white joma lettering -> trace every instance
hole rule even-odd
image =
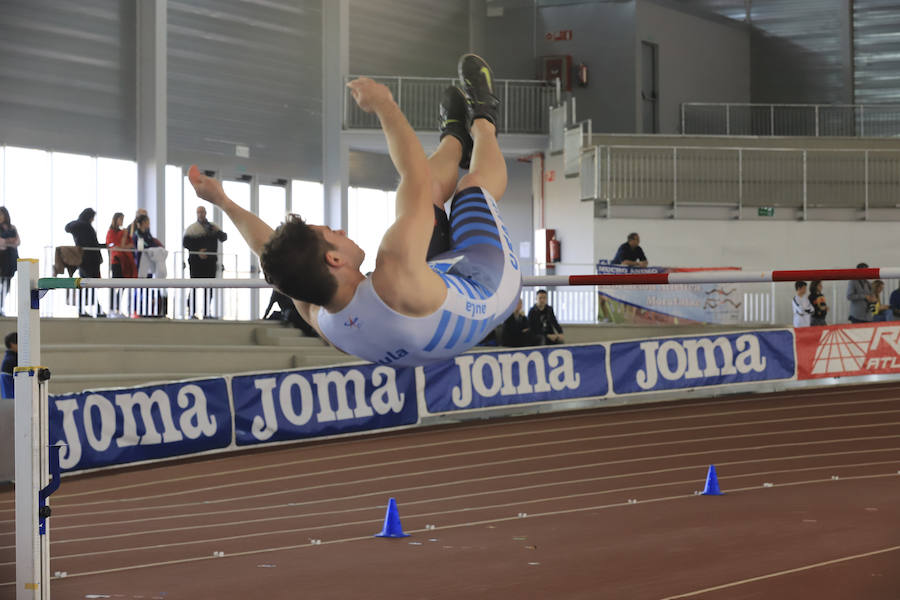
[[[202,436],[211,437],[217,432],[216,418],[208,413],[206,395],[198,385],[190,384],[180,387],[175,401],[182,410],[177,425],[173,416],[172,400],[164,390],[158,389],[149,394],[141,391],[131,393],[123,392],[115,393],[114,402],[99,393],[87,394],[80,416],[77,399],[67,398],[55,401],[55,405],[62,415],[62,427],[65,446],[60,453],[60,466],[64,469],[74,468],[80,462],[83,452],[78,420],[84,433],[84,439],[94,452],[105,452],[113,442],[116,431],[116,420],[120,417],[123,424],[121,434],[115,438],[115,447],[149,446],[181,441],[185,438],[196,439]]]
[[[277,390],[277,401],[275,396],[277,381],[275,377],[258,378],[253,383],[259,392],[262,415],[255,416],[251,423],[251,433],[258,441],[267,441],[278,431],[278,412],[290,424],[298,427],[306,425],[314,418],[317,423],[325,423],[370,417],[376,414],[383,415],[402,412],[406,396],[398,391],[396,380],[396,371],[390,367],[378,366],[371,371],[371,383],[374,389],[368,398],[365,393],[366,377],[362,371],[352,368],[344,372],[332,371],[313,373],[311,379],[297,372],[285,376]],[[349,390],[352,386],[353,404],[351,409]]]
[[[665,380],[695,379],[764,371],[766,366],[766,358],[762,356],[758,338],[750,333],[735,338],[733,348],[729,339],[725,337],[692,339],[680,341],[676,340],[668,340],[662,343],[655,341],[641,342],[640,347],[644,354],[644,367],[636,373],[636,382],[641,389],[651,389],[655,387],[660,377]]]
[[[451,399],[456,407],[465,408],[471,404],[475,393],[484,398],[490,398],[498,395],[507,396],[577,389],[580,385],[580,375],[575,372],[573,355],[569,350],[558,349],[549,353],[545,362],[544,356],[540,351],[504,353],[497,355],[484,354],[478,355],[467,354],[456,357],[454,361],[459,371],[460,384],[451,390]],[[534,375],[532,379],[530,367],[533,367]]]

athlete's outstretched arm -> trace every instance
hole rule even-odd
[[[273,229],[255,215],[241,207],[228,198],[218,180],[206,176],[200,172],[196,165],[192,165],[189,170],[188,177],[195,190],[197,196],[221,208],[235,225],[248,244],[252,251],[258,256],[262,253],[263,247],[273,234]]]
[[[391,158],[400,175],[400,182],[396,194],[396,222],[383,237],[378,259],[394,257],[404,260],[412,260],[423,265],[433,226],[432,179],[429,164],[421,143],[386,86],[367,78],[360,78],[348,83],[351,93],[362,110],[377,114],[386,138]]]

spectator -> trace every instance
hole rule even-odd
[[[814,312],[811,317],[810,325],[815,326],[823,326],[827,324],[826,320],[828,308],[822,289],[823,285],[821,281],[817,280],[810,283],[810,292],[808,298]]]
[[[18,249],[20,241],[16,228],[11,223],[7,208],[0,205],[0,315],[5,315],[5,300],[9,290],[11,278],[15,275],[17,269]]]
[[[811,323],[811,317],[814,311],[812,306],[809,300],[806,296],[807,292],[807,285],[805,281],[795,281],[795,295],[792,300],[793,318],[793,325],[795,328],[800,327],[808,327]]]
[[[881,304],[881,298],[885,286],[884,281],[879,279],[874,281],[872,284],[872,292],[875,299],[874,305],[871,307],[872,315],[872,320],[880,322],[889,321],[892,314],[890,307]]]
[[[165,277],[165,252],[157,254],[149,251],[154,248],[162,248],[162,243],[150,233],[150,220],[146,213],[137,215],[134,224],[134,232],[132,240],[135,250],[135,260],[138,271],[138,277],[148,277],[152,275],[159,277]],[[157,289],[138,289],[133,299],[133,306],[138,307],[138,313],[142,316],[163,317],[166,312],[166,295]]]
[[[218,270],[217,257],[218,243],[226,241],[228,235],[214,224],[208,221],[205,206],[198,206],[196,210],[197,220],[185,230],[183,238],[183,247],[189,251],[188,261],[191,278],[215,278]],[[210,314],[210,303],[214,289],[209,288],[203,288],[203,317],[207,318]],[[192,317],[196,316],[196,289],[192,289],[189,298],[189,312]]]
[[[537,291],[536,296],[536,302],[529,312],[528,316],[529,330],[538,337],[539,343],[546,344],[560,344],[564,343],[563,331],[556,318],[552,307],[548,303],[548,294],[546,290],[542,289]]]
[[[13,375],[14,369],[18,366],[17,349],[17,332],[13,332],[5,335],[5,343],[6,351],[0,366],[0,372],[11,375]]]
[[[516,309],[504,322],[502,326],[501,337],[501,344],[510,347],[519,347],[540,345],[540,340],[537,335],[533,334],[530,329],[528,317],[524,313],[522,300],[519,299]]]
[[[124,214],[120,212],[115,212],[106,235],[106,242],[110,255],[110,270],[112,278],[137,278],[137,269],[133,253],[126,250],[118,250],[122,248],[134,248],[127,231],[123,228]],[[121,290],[110,289],[110,316],[123,316],[121,309]]]
[[[891,310],[890,320],[900,320],[900,286],[890,294],[889,301],[889,306]]]
[[[300,315],[296,308],[292,299],[274,289],[273,289],[268,306],[265,310],[262,318],[265,320],[279,320],[284,324],[291,325],[301,330],[305,336],[312,337],[319,337],[318,333]],[[279,310],[271,310],[277,305]]]
[[[75,245],[83,249],[82,259],[79,268],[79,272],[82,278],[100,278],[100,265],[103,261],[100,251],[101,246],[98,240],[96,232],[92,225],[96,212],[91,208],[85,208],[76,220],[68,223],[65,227],[65,231],[71,234]],[[96,305],[96,316],[106,316],[96,301],[93,289],[86,289],[81,297],[81,306],[79,306],[79,316],[91,316],[84,310],[89,306]]]
[[[638,233],[633,232],[628,235],[626,242],[620,245],[614,258],[611,264],[619,264],[631,267],[647,267],[648,261],[640,245],[640,238]]]
[[[873,295],[871,283],[867,280],[852,280],[848,282],[846,297],[849,301],[849,321],[852,323],[862,323],[871,322],[873,315],[872,308],[876,301],[875,295]],[[868,268],[867,264],[863,262],[858,264],[855,268],[860,269]]]

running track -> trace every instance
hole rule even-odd
[[[822,389],[508,419],[323,443],[283,446],[262,451],[66,479],[53,500],[51,570],[68,572],[51,583],[53,600],[99,597],[154,600],[203,599],[497,598],[635,599],[702,598],[707,600],[795,598],[888,600],[900,595],[900,384]],[[0,490],[0,599],[14,599],[14,519],[12,490]],[[377,539],[389,497],[396,497],[407,539]],[[699,496],[710,463],[716,464],[724,497]]]

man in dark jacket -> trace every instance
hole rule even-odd
[[[101,245],[98,240],[96,232],[92,225],[96,212],[91,208],[85,208],[76,220],[68,223],[65,227],[65,231],[73,235],[74,245],[83,249],[82,259],[79,268],[80,276],[84,278],[100,278],[100,265],[103,261],[100,251]],[[96,301],[93,289],[81,290],[79,297],[79,316],[90,316],[86,311],[87,307],[96,304],[96,316],[105,316],[99,305]]]
[[[640,238],[638,233],[633,232],[628,235],[626,242],[620,245],[614,258],[611,264],[619,264],[632,267],[645,267],[649,264],[647,258],[640,246]]]
[[[189,251],[188,263],[191,278],[215,278],[218,270],[217,257],[218,243],[226,241],[228,235],[214,224],[208,221],[205,207],[199,205],[196,211],[198,220],[186,229],[183,238],[183,247]],[[203,315],[205,319],[210,316],[210,306],[213,290],[209,288],[203,288]],[[192,290],[190,297],[190,303],[189,312],[195,313],[195,298],[196,290]]]
[[[564,343],[563,330],[556,318],[552,307],[548,303],[548,294],[546,290],[542,289],[537,291],[536,296],[536,302],[529,312],[528,316],[529,328],[530,332],[537,335],[544,344],[560,344]]]

